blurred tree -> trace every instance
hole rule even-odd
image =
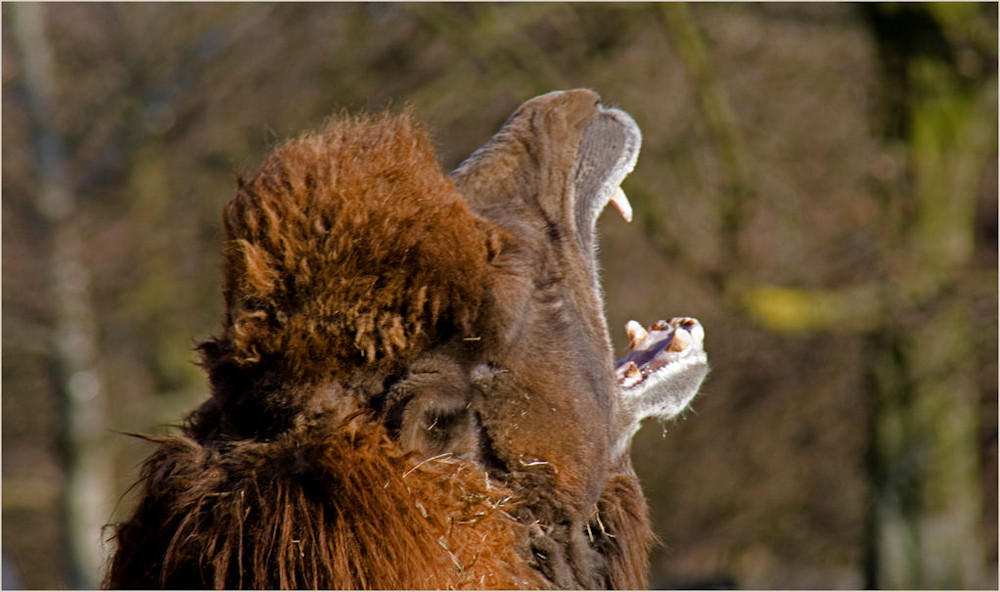
[[[995,277],[974,268],[975,212],[984,172],[997,157],[997,104],[996,51],[995,6],[968,4],[931,4],[915,6],[873,5],[867,10],[882,50],[885,70],[883,140],[889,148],[900,146],[905,173],[884,174],[882,228],[885,277],[880,283],[836,289],[807,290],[756,284],[741,294],[748,313],[763,324],[781,331],[861,331],[867,336],[872,410],[870,468],[873,491],[866,575],[868,586],[878,588],[967,588],[986,584],[985,553],[979,527],[982,513],[979,435],[982,423],[996,418],[980,417],[976,337],[967,300],[981,282],[995,282]]]
[[[968,4],[930,4],[917,7],[879,6],[871,12],[890,70],[889,80],[902,80],[906,95],[891,97],[902,121],[886,128],[887,140],[907,143],[908,186],[886,184],[887,252],[896,253],[898,262],[881,294],[884,328],[871,336],[873,417],[871,464],[874,492],[868,584],[879,588],[957,588],[986,585],[985,552],[979,529],[983,508],[980,487],[980,424],[996,418],[980,417],[980,395],[977,383],[976,333],[967,300],[980,281],[995,281],[973,265],[976,205],[985,169],[997,159],[997,127],[996,28],[989,34],[989,21],[996,22],[996,6]]]
[[[50,253],[47,263],[54,303],[50,361],[61,400],[66,480],[63,497],[71,586],[93,589],[99,582],[99,567],[102,563],[100,535],[104,517],[110,514],[113,478],[111,457],[107,449],[107,400],[98,333],[98,321],[91,289],[91,275],[83,256],[83,239],[77,220],[77,202],[66,176],[66,152],[62,132],[55,126],[54,94],[55,76],[42,8],[39,4],[21,4],[14,10],[15,32],[23,63],[25,99],[34,129],[32,145],[37,159],[40,189],[34,200],[36,211],[47,225]]]

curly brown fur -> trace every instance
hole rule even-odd
[[[255,178],[241,185],[224,212],[225,258],[223,290],[226,303],[224,334],[199,346],[224,415],[222,429],[232,436],[266,437],[289,427],[302,416],[322,412],[330,401],[307,398],[314,386],[334,382],[362,401],[382,392],[384,379],[398,373],[428,345],[454,335],[469,336],[487,295],[489,261],[503,233],[470,213],[462,195],[440,169],[425,131],[408,116],[387,115],[332,119],[323,131],[286,142],[270,155]]]
[[[333,119],[321,133],[289,141],[275,150],[252,181],[242,185],[224,212],[226,251],[224,290],[226,302],[225,336],[215,341],[223,348],[208,361],[215,365],[226,359],[242,367],[267,365],[302,382],[347,373],[364,364],[370,370],[397,370],[444,331],[468,332],[485,298],[489,244],[497,240],[483,222],[470,213],[463,197],[438,166],[427,135],[408,115],[396,116]]]
[[[644,586],[649,529],[644,498],[626,459],[612,458],[618,395],[594,256],[593,221],[606,201],[607,166],[618,171],[629,129],[621,127],[621,112],[602,109],[589,90],[547,94],[526,103],[488,144],[448,178],[438,167],[427,135],[408,114],[336,118],[321,131],[280,145],[225,208],[224,320],[222,333],[199,347],[214,395],[192,414],[182,436],[151,439],[159,446],[144,468],[141,499],[133,517],[116,527],[117,548],[104,583],[109,587],[342,588],[588,588]]]

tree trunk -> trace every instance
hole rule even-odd
[[[982,171],[996,150],[996,80],[968,88],[939,58],[923,57],[909,61],[908,136],[911,189],[892,201],[906,204],[910,211],[889,232],[904,250],[895,257],[899,264],[885,290],[886,308],[893,315],[881,333],[872,337],[871,381],[873,404],[871,468],[873,487],[868,585],[879,588],[963,588],[987,586],[983,544],[979,535],[982,507],[978,434],[980,423],[973,326],[965,289],[973,279],[974,217]]]
[[[97,320],[90,283],[90,273],[84,258],[85,245],[78,223],[76,201],[66,179],[66,162],[64,142],[55,123],[54,96],[55,74],[52,53],[45,31],[43,5],[27,3],[10,6],[15,35],[21,59],[26,102],[34,125],[33,145],[38,163],[39,191],[34,202],[38,213],[47,223],[51,245],[51,256],[48,263],[53,301],[52,363],[62,412],[66,478],[63,500],[71,587],[92,588],[97,586],[103,561],[101,528],[110,518],[113,471],[107,445],[107,414],[105,386],[101,368]]]

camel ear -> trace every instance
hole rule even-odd
[[[477,454],[480,449],[475,413],[471,408],[472,385],[465,368],[449,356],[439,353],[431,353],[420,357],[409,366],[406,376],[392,387],[388,395],[387,406],[390,425],[398,421],[400,443],[404,449],[419,451],[428,456],[449,453],[459,456]]]

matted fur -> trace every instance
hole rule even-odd
[[[322,131],[281,144],[225,208],[224,289],[223,333],[199,346],[214,395],[190,416],[181,436],[149,438],[158,448],[144,466],[139,504],[132,517],[113,529],[117,546],[104,583],[109,588],[563,588],[644,586],[650,533],[643,496],[628,461],[607,458],[614,404],[611,354],[591,262],[572,237],[576,218],[565,181],[587,120],[596,112],[597,96],[585,90],[546,96],[526,111],[539,125],[515,125],[452,180],[440,170],[426,134],[407,114],[332,119]],[[509,194],[537,200],[537,207],[500,201]],[[538,151],[553,157],[548,165],[531,156]]]
[[[225,251],[224,292],[227,305],[224,336],[218,340],[223,357],[245,367],[264,363],[300,381],[346,373],[359,366],[397,368],[426,346],[439,331],[469,331],[485,295],[489,243],[497,240],[468,209],[465,200],[441,170],[425,133],[408,115],[332,119],[322,132],[289,141],[275,149],[254,179],[242,185],[224,211]]]
[[[490,484],[473,464],[448,457],[422,461],[401,450],[380,425],[360,416],[322,430],[292,431],[269,443],[239,442],[209,449],[186,437],[155,438],[159,450],[145,464],[143,499],[133,518],[116,532],[119,550],[104,583],[109,588],[245,588],[264,589],[315,588],[372,589],[531,588],[545,587],[539,573],[527,564],[524,528],[506,513],[512,504],[510,492],[495,482]]]
[[[610,478],[600,498],[594,520],[590,526],[591,530],[601,529],[601,551],[607,558],[608,569],[605,587],[612,589],[641,589],[647,587],[647,574],[649,570],[648,552],[655,539],[649,525],[647,505],[638,480],[629,466],[627,472],[621,472]]]

